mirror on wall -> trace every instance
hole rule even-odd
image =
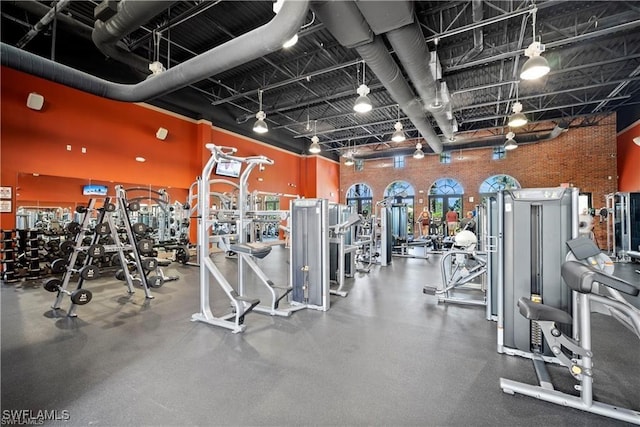
[[[77,212],[79,206],[87,206],[91,198],[100,199],[116,197],[116,189],[119,185],[125,191],[127,202],[136,202],[139,206],[138,210],[130,212],[130,222],[142,222],[153,230],[153,238],[157,241],[184,240],[189,238],[189,210],[184,208],[188,193],[187,189],[157,186],[146,184],[123,183],[27,173],[19,173],[16,185],[16,193],[15,228],[22,230],[38,230],[44,234],[55,235],[64,234],[65,227],[72,222],[82,222],[83,215]],[[97,222],[97,213],[93,212],[88,224],[89,228]]]

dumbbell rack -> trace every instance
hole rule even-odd
[[[130,242],[135,242],[132,230],[129,223],[125,202],[117,197],[117,205],[111,205],[111,198],[105,198],[103,208],[101,208],[96,227],[108,224],[109,232],[114,241],[113,245],[102,246],[102,252],[118,252],[122,266],[127,266],[126,252],[131,251],[135,259],[135,264],[141,279],[146,298],[153,299],[143,271],[141,258],[136,246],[131,243],[125,244],[119,239],[118,229],[112,216],[113,211],[118,210],[124,221],[125,231]],[[94,247],[98,247],[97,243],[102,234],[94,233],[90,247],[83,244],[84,235],[82,231],[87,230],[91,219],[90,212],[95,211],[97,199],[90,199],[89,203],[86,208],[84,217],[80,229],[75,238],[73,252],[70,257],[68,265],[72,267],[66,269],[58,294],[52,308],[59,309],[73,274],[92,264],[93,256],[88,250]],[[78,254],[83,251],[89,252],[79,268],[75,270]],[[128,273],[126,279],[129,294],[135,293],[131,277]],[[69,317],[76,317],[77,304],[72,301],[68,314]],[[76,290],[82,289],[85,278],[79,274]],[[115,206],[115,209],[107,209],[106,206]]]
[[[16,274],[16,245],[15,230],[0,230],[0,233],[2,237],[0,248],[0,253],[2,258],[0,262],[2,265],[2,279],[3,283],[13,283],[19,281],[19,279]]]

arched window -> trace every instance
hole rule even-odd
[[[429,208],[432,220],[430,234],[447,234],[445,215],[450,208],[458,213],[458,218],[463,218],[463,200],[464,190],[462,186],[457,180],[450,178],[440,178],[433,183],[429,190]]]
[[[492,195],[502,190],[507,189],[521,188],[519,182],[514,178],[508,175],[502,174],[500,175],[495,175],[488,178],[482,182],[479,188],[479,192],[481,196],[485,196]]]
[[[412,185],[405,181],[394,181],[386,187],[383,198],[391,200],[392,230],[393,235],[400,239],[404,240],[413,233],[413,225],[415,198],[415,191]]]
[[[347,205],[354,206],[357,212],[363,214],[363,213],[372,214],[373,197],[371,188],[367,184],[361,183],[357,183],[348,188],[346,195],[346,201]]]

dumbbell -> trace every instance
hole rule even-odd
[[[73,291],[69,291],[62,288],[62,281],[57,278],[47,278],[43,283],[43,288],[49,292],[53,292],[64,293],[70,296],[72,302],[77,305],[84,305],[89,303],[92,298],[92,294],[89,290],[85,289],[77,289]]]
[[[108,212],[114,212],[116,209],[116,205],[112,203],[105,203],[103,207],[98,209],[103,209],[107,211]],[[88,207],[84,206],[77,206],[76,208],[76,212],[79,213],[85,213],[88,211]]]
[[[126,281],[125,269],[118,269],[115,274],[115,278],[118,280],[122,281]],[[140,278],[132,276],[131,279],[133,287],[134,286],[142,286],[142,282]]]
[[[75,268],[68,269],[72,272],[77,273],[81,276],[80,277],[86,280],[90,280],[97,279],[100,275],[100,271],[98,267],[89,263],[88,265],[84,266],[79,269],[73,269]],[[52,272],[57,273],[64,273],[67,269],[67,261],[62,259],[57,259],[52,262],[51,267]]]

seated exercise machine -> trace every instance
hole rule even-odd
[[[510,394],[518,393],[553,403],[640,425],[640,411],[627,409],[595,401],[593,395],[593,354],[591,346],[591,311],[611,316],[630,329],[640,338],[640,311],[625,300],[621,293],[636,296],[640,293],[640,288],[637,286],[577,261],[567,261],[562,265],[561,272],[562,277],[576,297],[577,305],[574,318],[565,311],[544,304],[536,303],[525,297],[521,297],[518,302],[519,313],[525,318],[538,324],[553,354],[580,384],[574,387],[580,392],[580,396],[571,395],[554,389],[544,364],[534,364],[541,384],[536,386],[501,378],[500,385],[503,391]],[[555,324],[573,324],[578,331],[577,339],[573,339],[561,331]]]
[[[273,247],[258,243],[247,243],[248,236],[252,235],[252,223],[258,218],[255,214],[250,218],[247,214],[247,202],[249,198],[248,186],[249,176],[255,167],[263,167],[267,165],[273,165],[274,161],[264,156],[252,156],[248,157],[234,157],[234,159],[246,164],[245,168],[240,177],[239,186],[238,217],[238,235],[237,242],[230,244],[229,248],[238,255],[238,295],[245,296],[245,264],[249,267],[269,292],[270,300],[269,305],[257,305],[252,309],[256,312],[286,317],[290,316],[293,312],[306,307],[300,305],[284,307],[280,306],[280,302],[292,292],[294,286],[277,286],[267,276],[255,260],[265,258],[271,251]]]
[[[486,277],[488,260],[487,253],[476,251],[477,239],[474,233],[464,229],[456,235],[452,249],[442,255],[440,264],[442,281],[437,286],[429,285],[424,286],[423,293],[437,296],[439,302],[448,302],[464,304],[487,305],[487,296]],[[470,290],[481,290],[481,298],[455,296],[456,291],[467,291]],[[480,284],[472,283],[477,277],[482,279]]]
[[[353,242],[353,237],[355,229],[351,228],[361,223],[362,217],[356,213],[352,213],[349,206],[341,205],[331,205],[330,212],[335,211],[332,220],[339,221],[339,213],[349,214],[347,218],[343,221],[329,226],[330,235],[329,239],[330,247],[330,281],[337,283],[337,289],[330,289],[331,294],[345,297],[349,294],[344,288],[346,277],[353,277],[355,268],[355,254],[360,247]]]
[[[249,313],[260,303],[260,299],[254,299],[243,296],[236,292],[226,278],[211,259],[210,255],[209,232],[216,220],[211,216],[210,199],[210,176],[215,165],[221,159],[241,161],[232,155],[238,150],[232,147],[220,147],[207,143],[206,147],[213,154],[203,169],[202,175],[198,181],[198,212],[200,219],[198,230],[198,251],[200,271],[200,312],[193,314],[191,320],[205,323],[230,329],[234,333],[242,332],[247,328],[244,324],[245,316]],[[212,276],[224,291],[231,303],[232,311],[219,317],[213,315],[210,303],[210,281]]]

